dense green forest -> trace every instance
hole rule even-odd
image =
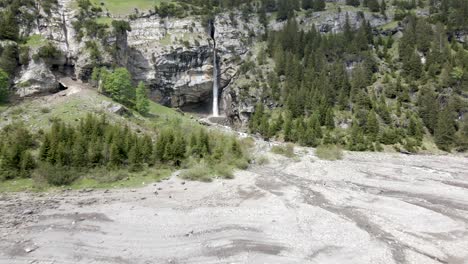
[[[413,7],[408,7],[396,1],[397,9],[409,11],[401,22],[404,28],[401,38],[389,37],[373,29],[363,16],[358,29],[352,29],[348,19],[342,33],[325,35],[316,31],[314,27],[307,31],[301,30],[292,12],[283,30],[268,32],[267,49],[256,57],[259,65],[266,63],[265,54],[274,61],[275,70],[258,76],[261,81],[252,85],[263,90],[264,98],[257,106],[250,123],[251,132],[257,132],[268,138],[278,137],[308,146],[317,146],[321,144],[340,144],[351,150],[382,150],[382,145],[392,145],[413,152],[421,148],[425,136],[433,136],[438,148],[449,151],[454,148],[463,151],[467,149],[468,121],[459,119],[468,107],[465,98],[468,88],[468,53],[465,45],[455,40],[456,35],[466,29],[467,5],[466,1],[431,1],[432,15],[427,18],[418,18],[410,12]],[[283,106],[272,111],[262,105],[270,100]],[[335,127],[337,119],[350,121],[350,128]],[[447,6],[444,10],[433,8],[442,6]]]

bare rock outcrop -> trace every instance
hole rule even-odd
[[[48,93],[58,91],[59,85],[56,77],[51,71],[47,65],[42,60],[38,62],[32,61],[23,69],[22,69],[19,75],[20,77],[15,80],[15,91],[18,96],[23,97],[40,94]]]

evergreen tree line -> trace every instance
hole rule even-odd
[[[23,25],[26,27],[31,26],[31,25],[38,14],[35,1],[31,0],[0,0],[0,40],[6,40],[19,41],[21,38],[20,34],[19,25]],[[49,7],[48,12],[52,6],[57,3],[56,0],[47,0],[41,1],[45,6]],[[34,15],[27,11],[31,9],[35,11]]]
[[[387,1],[383,0],[379,3],[379,1],[377,0],[363,0],[362,2],[359,0],[346,0],[346,4],[352,6],[357,7],[362,5],[363,7],[367,7],[373,12],[379,12],[379,11],[384,15],[385,15],[386,7],[386,2]]]
[[[468,53],[464,47],[453,40],[451,44],[448,40],[447,27],[438,21],[434,26],[430,24],[428,20],[408,15],[406,19],[406,25],[399,46],[399,59],[407,87],[403,87],[404,93],[398,97],[403,103],[411,102],[408,90],[414,94],[418,93],[418,99],[416,103],[419,108],[419,115],[428,131],[435,137],[435,141],[439,148],[449,150],[461,142],[463,124],[455,121],[461,117],[467,106],[462,102],[461,95],[468,90]],[[398,81],[397,89],[402,87]],[[422,64],[422,58],[426,60]]]
[[[32,134],[21,124],[10,125],[2,129],[0,136],[1,141],[0,150],[0,179],[5,180],[21,177],[30,177],[36,168],[46,169],[45,176],[50,184],[59,185],[70,183],[77,175],[90,169],[104,167],[109,170],[126,169],[133,171],[141,170],[145,166],[156,166],[165,165],[179,167],[188,159],[203,160],[211,164],[216,164],[233,162],[244,157],[244,150],[240,143],[234,138],[207,133],[203,128],[197,129],[188,133],[182,133],[179,127],[167,127],[162,129],[155,140],[148,135],[132,131],[129,127],[118,124],[112,124],[103,117],[89,115],[74,126],[56,120],[48,132]],[[47,171],[72,171],[76,174],[71,178],[66,178],[70,174],[62,173],[64,177],[56,173],[47,174]],[[32,154],[37,149],[37,156]]]
[[[32,170],[36,167],[36,163],[31,153],[33,148],[36,146],[34,136],[21,124],[12,124],[6,126],[1,130],[0,137],[0,179],[6,180],[21,177],[30,177]]]
[[[432,20],[440,22],[447,26],[448,32],[451,33],[468,32],[468,1],[462,0],[429,0],[429,8],[431,15]]]
[[[221,11],[239,9],[247,16],[254,13],[264,13],[277,12],[277,20],[285,20],[293,16],[294,12],[300,10],[323,11],[326,5],[326,0],[263,0],[259,1],[239,0],[212,0],[208,1],[204,0],[178,0],[175,2],[163,2],[155,7],[155,12],[162,17],[184,17],[188,15],[207,15],[212,16]]]

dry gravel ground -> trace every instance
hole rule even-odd
[[[311,150],[303,149],[300,160],[296,161],[270,154],[270,165],[254,166],[247,171],[238,172],[234,180],[217,180],[211,183],[184,182],[175,176],[168,180],[138,189],[65,191],[60,193],[40,194],[25,193],[0,195],[0,263],[10,264],[21,263],[87,263],[137,263],[373,263],[468,263],[468,158],[452,156],[412,156],[376,153],[347,153],[342,161],[321,161],[314,156]]]

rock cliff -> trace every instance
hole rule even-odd
[[[213,72],[213,55],[217,54],[219,75],[221,111],[232,119],[245,122],[253,110],[257,95],[255,90],[240,91],[236,83],[242,63],[255,55],[255,40],[266,31],[255,14],[245,18],[240,12],[231,12],[218,14],[213,21],[204,21],[200,17],[172,18],[162,18],[155,15],[142,15],[129,21],[132,30],[125,35],[115,36],[99,42],[100,65],[119,65],[127,67],[132,73],[135,83],[142,81],[150,87],[152,99],[166,105],[183,108],[191,105],[193,109],[209,109],[212,100]],[[72,24],[78,19],[78,12],[72,0],[59,0],[57,7],[49,16],[42,10],[33,25],[22,29],[24,36],[39,35],[51,42],[62,51],[63,57],[54,67],[46,67],[42,61],[32,62],[28,65],[23,65],[15,82],[18,96],[25,96],[43,92],[54,91],[58,86],[56,75],[72,75],[78,79],[88,80],[95,64],[85,43],[92,39],[85,37],[79,40]],[[378,16],[366,14],[361,15],[352,11],[321,12],[299,16],[298,23],[306,29],[314,25],[320,30],[324,32],[341,30],[347,13],[353,25],[358,25],[362,15],[374,26],[388,23],[388,19]],[[285,22],[276,22],[271,18],[270,29],[280,29]],[[111,55],[106,46],[118,46],[118,55]],[[33,49],[28,56],[32,57],[36,51]]]

